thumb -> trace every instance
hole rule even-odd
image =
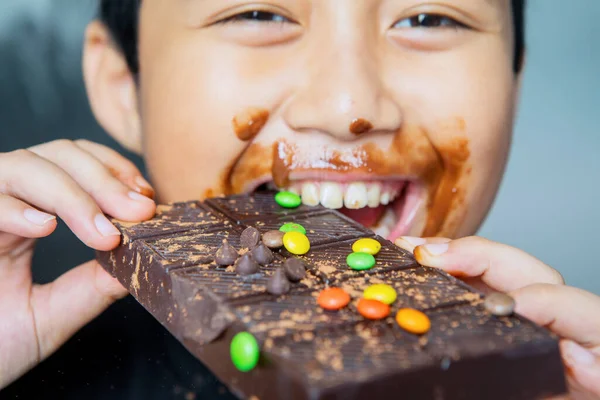
[[[600,398],[600,357],[573,341],[569,340],[562,340],[560,344],[561,353],[568,370],[574,398]]]
[[[66,273],[53,282],[42,286],[35,286],[32,291],[31,304],[34,313],[41,359],[46,358],[65,342],[82,327],[96,317],[117,300],[126,296],[128,292],[119,282],[108,273],[95,261],[90,261]]]

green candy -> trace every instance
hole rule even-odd
[[[230,346],[230,351],[232,362],[237,369],[243,372],[248,372],[255,368],[259,360],[260,352],[259,346],[253,335],[247,332],[240,332],[234,336]]]
[[[302,203],[301,198],[299,195],[289,192],[282,191],[275,195],[275,200],[280,207],[289,208],[295,208],[299,207]]]
[[[285,224],[281,226],[279,230],[284,233],[291,232],[298,232],[303,234],[306,235],[306,230],[302,225],[295,223],[291,223],[291,222]]]
[[[371,269],[376,263],[374,256],[370,254],[366,253],[359,252],[355,252],[348,255],[346,260],[349,267],[354,270],[359,270],[359,271]]]

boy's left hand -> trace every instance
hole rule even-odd
[[[516,312],[543,326],[547,327],[562,338],[560,344],[561,352],[567,371],[571,398],[580,399],[600,398],[600,297],[586,291],[564,285],[564,280],[558,272],[535,258],[520,250],[481,238],[471,237],[455,240],[436,238],[425,239],[404,237],[397,240],[396,245],[414,253],[418,262],[423,265],[442,269],[451,274],[484,291],[492,291],[508,292],[516,301]]]

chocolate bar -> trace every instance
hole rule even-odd
[[[543,398],[564,393],[567,388],[556,336],[519,315],[494,315],[486,305],[484,295],[444,272],[419,265],[412,255],[336,211],[304,205],[291,209],[278,206],[272,193],[256,193],[161,206],[152,220],[136,224],[113,221],[122,233],[122,243],[115,251],[98,253],[98,259],[104,268],[117,278],[148,311],[240,398],[268,399],[367,399],[387,397],[417,399],[527,399]],[[382,283],[394,289],[397,297],[387,318],[369,319],[362,315],[357,304],[368,286]],[[261,350],[257,364],[245,372],[235,365],[230,354],[232,341],[241,331],[252,335]],[[304,226],[311,250],[302,254],[292,254],[286,246],[270,250],[260,239],[273,248],[281,237],[277,232],[286,222]],[[352,244],[363,238],[375,239],[381,245],[372,268],[361,270],[349,268],[346,257],[352,252]],[[428,318],[431,327],[424,333],[414,333],[401,327],[393,317],[401,309],[418,310]],[[340,288],[352,298],[348,305],[332,312],[319,306],[318,297],[326,288]]]

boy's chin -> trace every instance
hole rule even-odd
[[[423,185],[416,181],[410,180],[382,180],[380,181],[342,182],[322,181],[298,181],[290,183],[289,187],[283,188],[276,188],[272,181],[260,185],[254,190],[285,190],[301,195],[303,204],[311,206],[321,205],[327,208],[335,209],[381,236],[392,241],[401,236],[418,236],[422,233],[426,212],[426,200],[427,194]]]

